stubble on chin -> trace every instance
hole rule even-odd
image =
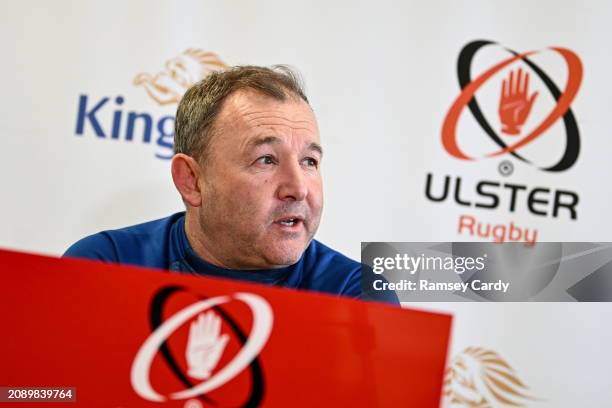
[[[287,266],[297,263],[312,240],[319,224],[320,216],[320,211],[313,215],[309,208],[305,208],[300,204],[293,203],[283,204],[267,212],[266,216],[258,216],[260,208],[252,205],[252,201],[235,199],[228,197],[220,197],[218,192],[213,186],[209,184],[206,199],[200,209],[199,225],[202,231],[210,245],[215,247],[218,258],[224,260],[225,265],[241,266],[237,269],[267,269]],[[302,231],[298,232],[294,236],[278,235],[274,228],[274,220],[285,214],[296,214],[304,216],[306,220]]]

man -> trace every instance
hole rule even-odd
[[[118,230],[102,232],[82,239],[67,250],[64,256],[89,258],[105,261],[236,279],[294,288],[300,288],[352,297],[364,297],[361,288],[361,265],[313,239],[319,225],[323,204],[321,165],[323,155],[316,118],[296,76],[288,69],[246,66],[213,73],[187,91],[177,109],[174,154],[171,165],[173,181],[185,204],[187,211],[166,218]]]

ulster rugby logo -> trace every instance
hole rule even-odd
[[[576,162],[580,149],[579,131],[571,105],[579,90],[583,72],[580,58],[570,49],[558,47],[535,51],[519,52],[504,48],[495,42],[482,40],[469,43],[462,50],[459,56],[457,70],[461,92],[448,111],[442,127],[442,143],[447,152],[457,159],[474,160],[480,157],[498,157],[508,154],[526,163],[533,164],[543,170],[553,172],[567,170]],[[528,146],[548,133],[560,119],[563,126],[557,126],[565,136],[564,150],[549,163],[544,164],[532,159],[524,152]],[[459,123],[466,106],[480,128],[489,138],[485,151],[475,154],[464,146],[471,142],[462,137]],[[492,48],[503,52],[507,55],[473,76],[474,58],[480,51]],[[483,104],[477,99],[478,93],[483,87],[492,83],[498,95],[496,114],[491,114],[491,109],[483,109]],[[566,76],[564,86],[560,88],[552,77],[533,59],[542,55],[557,63],[558,68],[555,72],[563,72],[556,77]],[[550,109],[542,110],[547,99],[551,101]],[[539,90],[530,89],[536,83]],[[542,109],[536,109],[541,102]],[[492,101],[490,91],[488,101]]]
[[[247,407],[259,406],[263,397],[263,374],[258,358],[270,335],[273,323],[272,309],[265,299],[255,294],[241,293],[204,299],[184,306],[163,320],[164,308],[175,295],[188,296],[187,292],[179,287],[169,287],[159,291],[152,301],[151,316],[152,332],[139,349],[133,362],[131,370],[131,383],[134,390],[141,398],[154,402],[189,399],[189,406],[202,406],[199,400],[218,406],[218,402],[208,394],[242,375],[249,375],[250,392],[240,405]],[[226,308],[232,306],[236,308],[249,309],[250,330],[247,336],[241,327],[230,315]],[[175,383],[182,385],[181,389],[169,389],[169,381],[155,382],[156,375],[164,370],[176,379]],[[179,338],[181,330],[186,334],[186,339],[173,340],[174,336]],[[230,345],[234,350],[228,352]]]

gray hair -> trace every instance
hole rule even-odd
[[[304,91],[299,75],[287,66],[278,65],[270,68],[255,66],[238,66],[222,71],[213,72],[187,90],[179,104],[176,116],[174,143],[174,153],[181,153],[191,156],[201,163],[205,162],[212,134],[214,122],[220,111],[224,100],[233,93],[239,90],[249,88],[280,101],[285,101],[290,97],[297,98],[309,103]]]

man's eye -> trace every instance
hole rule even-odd
[[[274,164],[275,162],[273,157],[269,155],[265,155],[267,156],[263,156],[257,159],[256,163],[260,164],[271,165],[269,164]]]
[[[317,168],[319,163],[316,159],[312,158],[308,157],[310,158],[306,158],[302,161],[308,166]]]

